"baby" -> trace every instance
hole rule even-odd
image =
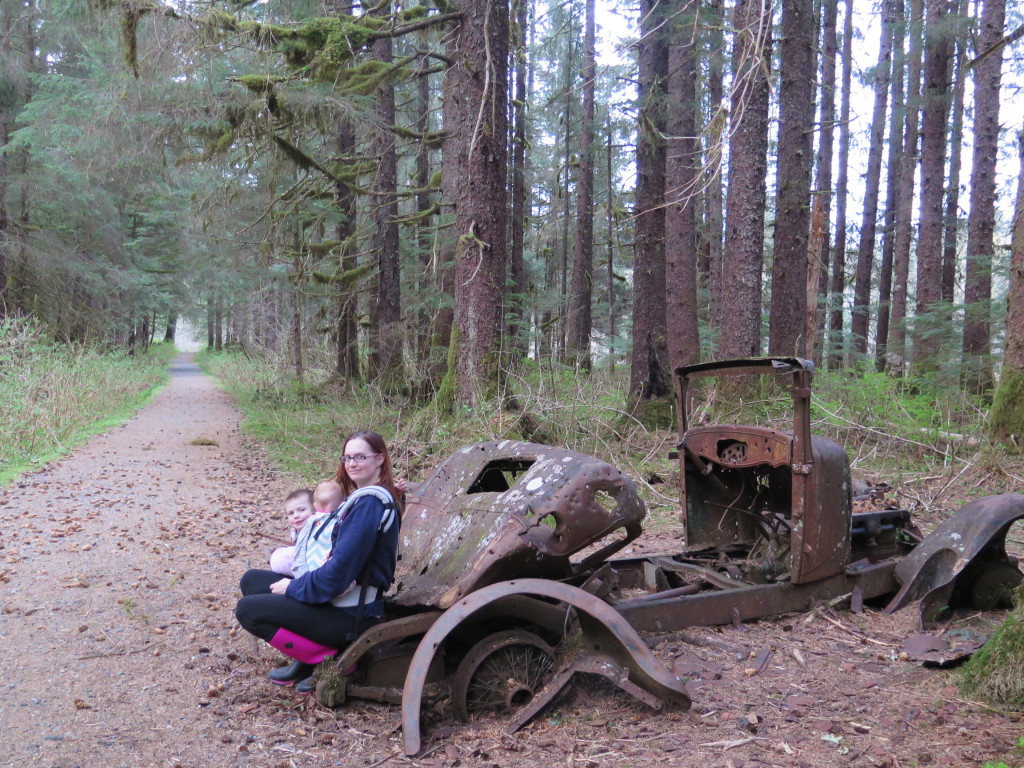
[[[307,489],[300,489],[289,494],[284,501],[284,507],[290,527],[290,536],[293,546],[280,547],[271,554],[270,563],[271,570],[282,575],[291,576],[295,548],[294,544],[299,532],[314,513],[314,493]]]
[[[338,508],[344,499],[344,492],[340,484],[332,480],[324,480],[317,485],[313,493],[313,497],[314,514],[328,513]]]

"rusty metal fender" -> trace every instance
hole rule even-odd
[[[446,611],[427,631],[416,650],[405,681],[402,702],[402,720],[405,754],[415,756],[421,749],[420,718],[421,698],[431,660],[449,634],[461,623],[494,601],[513,595],[533,595],[557,600],[575,608],[588,651],[605,653],[613,657],[629,670],[631,681],[659,698],[686,707],[691,703],[685,689],[685,679],[674,674],[658,660],[634,628],[612,607],[593,595],[573,586],[549,580],[527,578],[496,583],[483,588],[462,599]]]
[[[885,610],[889,614],[916,600],[920,600],[921,625],[925,627],[932,625],[945,607],[955,607],[953,601],[955,593],[969,590],[971,585],[962,582],[975,580],[980,574],[994,566],[1008,570],[1013,564],[1005,552],[1005,538],[1011,525],[1024,517],[1024,494],[1003,494],[983,498],[966,505],[936,528],[930,535],[896,566],[895,576],[901,588]]]

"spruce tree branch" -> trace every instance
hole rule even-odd
[[[442,24],[451,21],[457,21],[463,18],[463,12],[450,12],[452,13],[442,14],[435,16],[431,16],[417,21],[399,25],[373,32],[368,36],[371,40],[387,38],[388,37],[399,37],[438,24]]]
[[[340,181],[337,177],[302,150],[276,133],[274,133],[273,138],[275,142],[296,164],[306,169],[313,168],[326,176],[334,182]]]
[[[991,45],[964,66],[964,72],[969,71],[984,59],[1000,51],[1004,48],[1012,44],[1024,36],[1024,25],[1021,25],[1011,33]]]

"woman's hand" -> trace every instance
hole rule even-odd
[[[278,595],[285,595],[288,586],[292,580],[287,578],[284,578],[271,584],[270,589],[271,593]]]

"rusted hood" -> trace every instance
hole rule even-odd
[[[494,582],[523,577],[563,578],[571,572],[569,557],[596,542],[603,543],[597,555],[607,557],[641,533],[640,523],[646,511],[632,480],[608,463],[574,451],[518,441],[500,441],[470,445],[453,454],[409,498],[402,526],[402,559],[399,565],[399,584],[393,602],[402,605],[448,608],[464,595]]]

